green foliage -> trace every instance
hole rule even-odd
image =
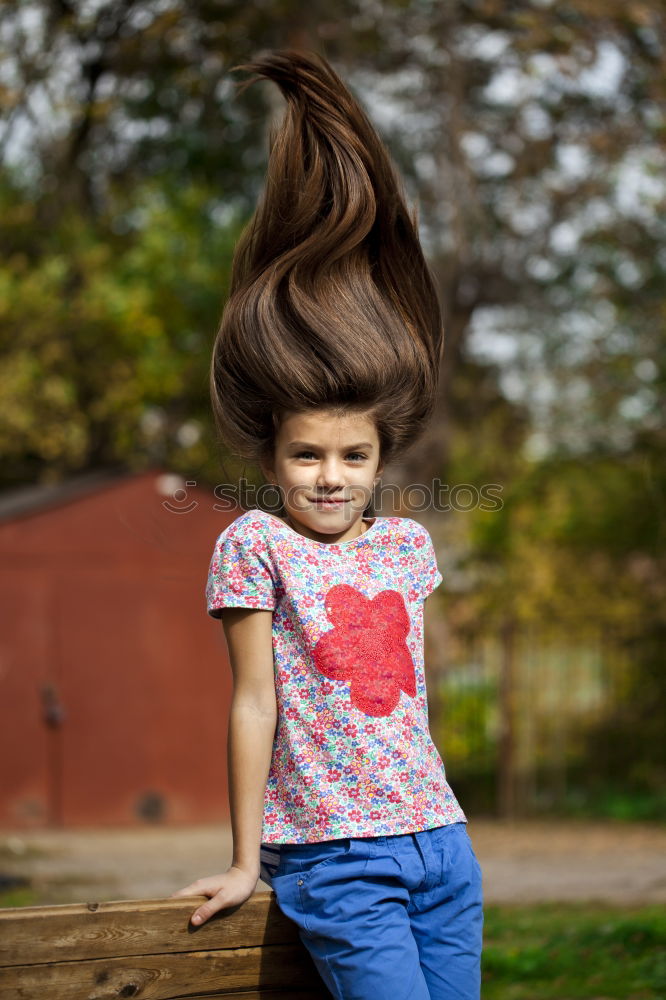
[[[550,903],[539,905],[485,906],[482,988],[484,1000],[545,1000],[615,998],[619,1000],[661,1000],[666,989],[666,918],[662,907],[621,908],[591,904]]]
[[[519,621],[543,620],[612,624],[619,628],[630,628],[646,613],[658,623],[663,605],[662,583],[666,557],[664,507],[666,479],[658,441],[646,438],[643,448],[621,455],[554,456],[537,462],[513,462],[513,474],[501,493],[501,505],[491,510],[476,509],[453,516],[465,525],[467,555],[460,559],[459,568],[472,567],[482,585],[471,594],[446,594],[453,619],[502,621],[507,616]],[[453,472],[465,473],[465,455],[459,457]]]
[[[9,225],[16,243],[27,249],[9,254],[0,269],[0,348],[4,357],[0,377],[0,445],[5,483],[44,473],[55,479],[79,468],[120,462],[136,467],[157,459],[177,469],[202,469],[216,457],[208,419],[207,384],[210,348],[228,286],[231,258],[241,221],[233,216],[221,223],[215,221],[219,200],[201,187],[171,188],[163,183],[147,183],[133,193],[133,206],[109,219],[91,220],[77,213],[61,215],[56,230],[38,236],[30,248],[25,228],[33,224],[30,205],[14,204]]]
[[[605,783],[597,782],[590,787],[589,775],[582,775],[580,782],[580,787],[576,789],[574,780],[564,802],[559,808],[560,813],[565,812],[567,816],[583,819],[602,818],[625,822],[666,822],[666,794],[662,780],[661,785],[653,789],[637,791],[627,787],[629,780],[622,788],[607,778]]]

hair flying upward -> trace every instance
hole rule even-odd
[[[238,68],[255,74],[244,86],[264,77],[278,85],[287,103],[282,123],[271,136],[266,185],[254,214],[238,241],[233,262],[230,292],[215,341],[210,375],[213,412],[220,435],[235,453],[254,462],[270,455],[281,413],[290,410],[352,408],[374,411],[384,461],[392,459],[415,440],[433,411],[443,340],[441,316],[436,292],[400,182],[386,150],[366,114],[327,62],[313,53],[285,50],[263,55]]]

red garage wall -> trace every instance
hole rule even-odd
[[[191,485],[183,501],[164,494],[164,472],[157,470],[79,491],[43,507],[7,517],[0,522],[0,823],[4,827],[206,822],[222,821],[228,817],[225,742],[231,679],[221,623],[206,615],[204,589],[215,537],[240,511],[216,511],[213,494]],[[181,513],[165,509],[164,500]]]

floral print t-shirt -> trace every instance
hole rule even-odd
[[[278,718],[264,804],[262,842],[268,844],[315,842],[340,838],[403,834],[467,820],[446,779],[445,767],[429,733],[423,654],[423,607],[425,598],[442,582],[429,532],[411,518],[392,516],[365,520],[366,530],[354,539],[338,543],[319,542],[301,535],[277,517],[258,509],[244,512],[221,533],[215,544],[206,585],[207,614],[221,618],[221,608],[231,606],[273,610],[272,632]]]

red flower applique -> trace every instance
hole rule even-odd
[[[414,663],[405,640],[410,628],[409,618],[402,595],[396,590],[383,590],[371,600],[352,586],[341,584],[332,587],[326,595],[325,604],[328,618],[334,626],[318,640],[313,649],[315,665],[326,678],[351,681],[350,697],[352,704],[366,715],[378,717],[390,715],[397,705],[402,691],[414,698],[416,692]]]

